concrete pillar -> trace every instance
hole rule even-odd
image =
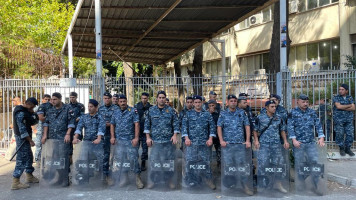
[[[339,20],[340,40],[340,67],[341,69],[345,69],[344,63],[346,62],[346,58],[345,55],[352,55],[351,43],[350,34],[350,8],[348,4],[347,5],[347,0],[340,0],[339,3]]]
[[[128,63],[124,62],[123,65],[125,77],[126,87],[126,95],[129,107],[130,106],[134,106],[134,90],[132,78],[133,76],[133,71],[131,67],[129,65],[133,66],[132,65],[132,63]]]

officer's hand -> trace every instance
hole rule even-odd
[[[320,138],[318,141],[318,143],[320,147],[324,147],[325,145],[324,138]]]
[[[78,118],[77,117],[76,122],[79,122],[80,118]]]
[[[244,142],[246,143],[242,143],[246,145],[246,148],[250,148],[251,146],[251,142]]]
[[[186,138],[185,139],[185,144],[186,146],[190,146],[191,145],[191,141],[188,137]]]
[[[300,145],[302,143],[296,140],[293,140],[293,146],[297,148],[300,148]]]
[[[77,138],[74,138],[72,142],[74,144],[76,144],[80,142],[81,141]]]
[[[44,144],[45,144],[47,137],[43,136],[41,140],[41,143]]]
[[[114,144],[115,146],[116,140],[115,138],[111,138],[110,141],[110,142],[113,146]]]
[[[102,139],[98,138],[92,142],[94,143],[92,144],[100,144],[101,140]]]
[[[213,142],[213,141],[214,140],[211,139],[207,140],[206,144],[208,147],[212,146]]]
[[[134,138],[131,142],[133,147],[136,147],[138,144],[138,138]]]
[[[29,142],[32,147],[36,145],[35,144],[33,140],[30,140]]]
[[[150,147],[152,146],[153,142],[154,141],[150,138],[149,137],[146,141],[147,146]]]
[[[66,134],[64,140],[65,143],[70,143],[70,134]]]
[[[258,149],[260,148],[260,144],[258,140],[255,140],[254,142],[254,146],[257,150]]]
[[[177,140],[178,142],[176,135],[173,135],[170,141],[173,143],[171,144],[177,144]]]
[[[288,150],[290,146],[288,142],[285,142],[284,145],[283,145],[286,150]]]
[[[226,147],[228,143],[224,141],[220,141],[221,148],[222,147]]]

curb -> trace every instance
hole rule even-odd
[[[342,185],[344,185],[348,187],[356,188],[356,179],[349,178],[337,175],[332,173],[328,173],[328,181],[336,182]]]

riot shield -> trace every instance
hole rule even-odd
[[[131,141],[118,141],[115,145],[111,145],[110,171],[110,175],[112,183],[108,184],[114,189],[132,190],[136,189],[135,180],[136,174],[140,174],[140,169],[138,159],[138,147],[132,147]]]
[[[247,147],[243,144],[227,144],[227,147],[221,147],[222,158],[221,181],[221,190],[223,195],[230,196],[240,196],[240,197],[253,195],[253,189],[252,156],[252,149]]]
[[[184,146],[184,156],[182,168],[183,170],[182,186],[183,190],[187,192],[200,193],[205,193],[210,192],[216,188],[213,177],[211,166],[212,148],[205,145],[193,145],[188,146]]]
[[[170,142],[166,143],[154,143],[149,149],[149,160],[147,184],[147,188],[150,189],[163,190],[161,191],[172,190],[177,188],[177,164],[176,145],[174,145]]]
[[[69,156],[70,144],[66,144],[63,140],[48,139],[44,145],[43,145],[41,161],[40,178],[40,187],[44,187],[68,186],[69,164]]]
[[[257,152],[257,189],[258,195],[263,196],[275,198],[281,198],[286,195],[289,191],[289,150],[284,149],[281,144],[267,144],[261,143],[259,148]]]
[[[73,159],[72,172],[72,184],[76,189],[83,190],[94,190],[99,189],[103,187],[103,154],[104,152],[102,143],[98,144],[94,144],[90,141],[83,141],[74,145]]]
[[[296,193],[309,196],[311,195],[313,196],[317,195],[321,196],[326,194],[327,190],[327,183],[326,168],[325,166],[327,157],[326,154],[326,147],[321,147],[315,143],[304,144],[302,143],[299,148],[293,148],[295,160],[295,187]]]

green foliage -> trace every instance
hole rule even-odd
[[[356,69],[356,57],[349,55],[344,56],[346,57],[347,62],[343,64],[349,69]]]
[[[14,77],[25,78],[30,78],[34,75],[33,73],[35,68],[32,66],[27,65],[29,64],[23,64],[19,66],[14,73]]]

